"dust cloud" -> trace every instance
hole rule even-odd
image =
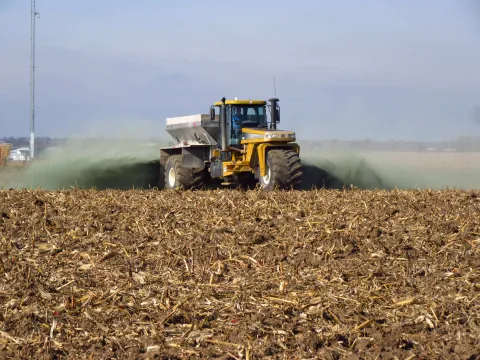
[[[106,119],[100,122],[76,135],[63,145],[48,149],[25,167],[7,167],[0,175],[0,188],[40,188],[48,190],[53,190],[73,188],[95,188],[99,190],[112,189],[152,188],[158,186],[159,180],[158,163],[160,154],[159,147],[166,144],[160,144],[156,141],[148,141],[145,135],[145,130],[158,128],[158,124],[148,120],[136,119],[132,122]]]
[[[12,167],[2,176],[5,188],[41,188],[49,190],[65,189],[73,187],[80,188],[96,188],[100,190],[109,188],[120,189],[143,188],[153,187],[159,182],[159,177],[157,165],[159,157],[159,150],[156,144],[146,143],[139,140],[131,139],[106,140],[76,139],[63,146],[51,150],[48,154],[31,162],[28,166],[21,168]]]
[[[362,189],[427,189],[444,189],[448,188],[467,189],[480,189],[480,153],[443,153],[411,152],[372,152],[360,153],[346,149],[321,150],[315,154],[309,153],[302,155],[302,162],[305,168],[302,189],[308,189],[314,187],[321,187],[339,189],[352,186]]]
[[[342,189],[351,186],[364,189],[390,189],[395,188],[385,176],[381,176],[381,171],[373,167],[364,159],[353,154],[346,155],[334,154],[320,155],[314,156],[302,157],[302,162],[304,169],[304,174],[302,182],[301,189],[306,190],[317,188],[336,189]]]
[[[41,159],[37,159],[24,168],[6,167],[0,174],[0,188],[40,188],[51,190],[74,188],[119,189],[141,189],[158,188],[163,177],[159,163],[159,147],[169,144],[161,142],[149,142],[140,138],[121,137],[105,139],[78,138],[71,140],[64,146],[48,150]],[[301,157],[304,168],[303,191],[315,188],[340,189],[352,186],[363,189],[406,189],[429,188],[435,189],[444,188],[480,188],[480,168],[424,168],[423,164],[412,166],[410,161],[419,157],[421,153],[407,153],[401,156],[406,162],[398,164],[389,153],[381,153],[385,157],[381,158],[376,153],[361,154],[345,149],[336,149],[303,154]],[[425,164],[432,162],[427,158]]]

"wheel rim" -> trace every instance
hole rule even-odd
[[[270,181],[271,175],[271,171],[267,163],[266,166],[266,175],[262,177],[263,183],[266,185],[268,185]]]
[[[172,187],[174,187],[176,179],[175,173],[175,169],[173,168],[172,167],[169,171],[169,175],[168,179],[169,181],[169,185]]]

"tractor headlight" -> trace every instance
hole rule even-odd
[[[265,132],[264,137],[265,140],[272,139],[283,139],[281,138],[295,139],[296,137],[296,136],[295,132]]]

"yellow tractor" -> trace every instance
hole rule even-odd
[[[282,189],[296,189],[300,185],[303,173],[299,155],[300,147],[295,143],[296,137],[295,132],[276,129],[280,119],[280,109],[277,98],[269,99],[270,104],[263,100],[227,100],[223,98],[210,107],[210,113],[170,118],[166,118],[166,130],[177,142],[160,150],[160,161],[165,189],[203,189],[210,185],[225,186],[239,186],[243,188],[253,188],[257,186],[265,190]],[[267,117],[270,112],[270,121]]]

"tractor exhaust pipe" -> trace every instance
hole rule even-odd
[[[220,116],[221,136],[222,148],[222,152],[224,152],[228,151],[227,136],[227,122],[226,107],[225,102],[226,100],[224,96],[221,100],[222,101],[222,105],[220,111]]]
[[[278,115],[277,108],[277,104],[279,100],[278,98],[272,98],[268,100],[271,102],[271,120],[270,129],[274,129],[274,131],[277,127],[277,123],[278,119],[277,117]]]

